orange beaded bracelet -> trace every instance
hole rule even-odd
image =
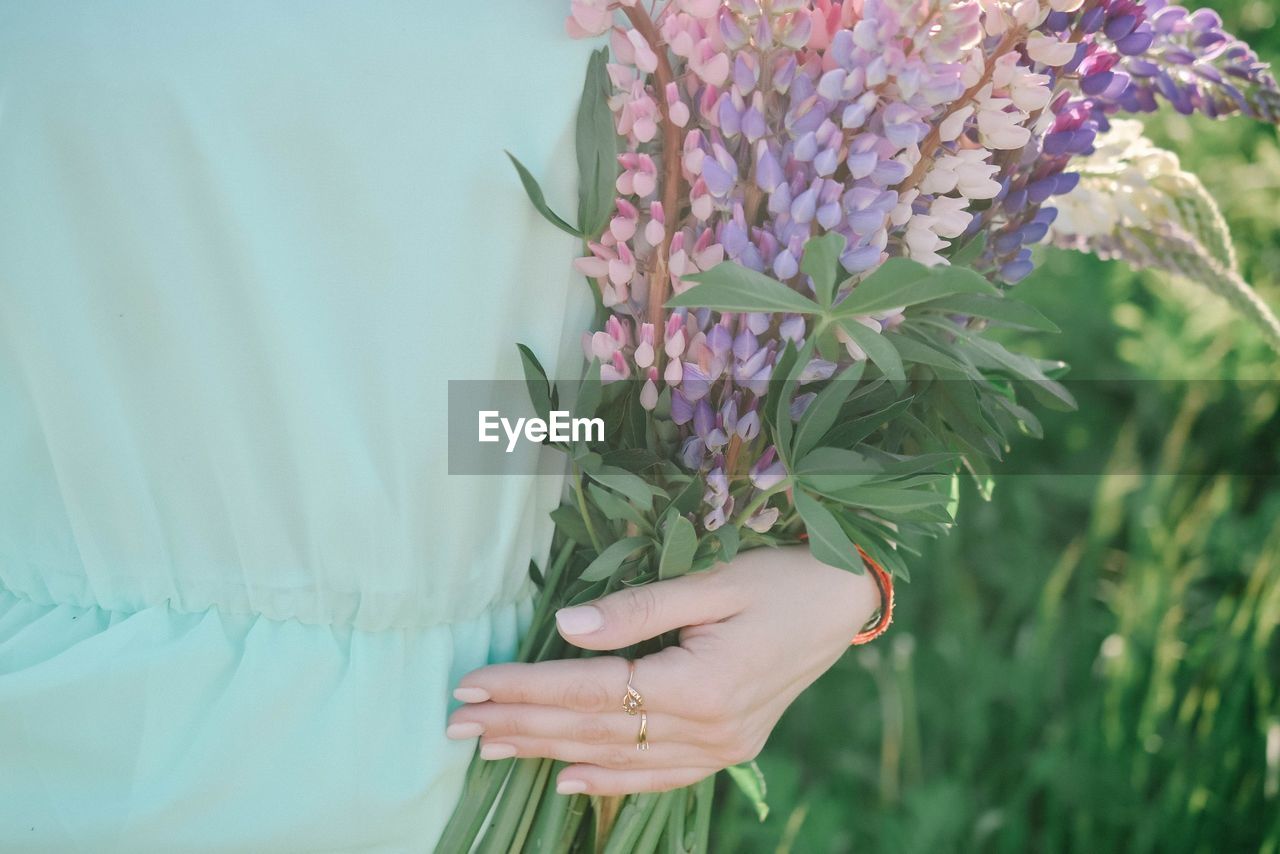
[[[881,603],[878,614],[863,630],[857,633],[851,641],[851,645],[862,645],[868,643],[882,635],[889,627],[892,622],[894,603],[894,592],[892,576],[885,570],[860,547],[855,544],[860,556],[875,581],[881,597]],[[807,532],[802,532],[799,537],[803,542],[808,540]]]
[[[878,617],[852,639],[851,645],[862,645],[868,643],[883,634],[892,622],[894,601],[893,577],[865,553],[861,547],[855,546],[876,583],[881,595],[881,602]]]

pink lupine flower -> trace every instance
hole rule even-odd
[[[685,127],[690,119],[690,111],[688,106],[681,98],[676,84],[673,82],[667,85],[665,92],[666,101],[668,106],[668,114],[673,124],[681,128]]]
[[[574,266],[578,271],[591,278],[599,279],[607,277],[609,272],[609,262],[617,257],[616,252],[601,244],[593,241],[588,244],[591,255],[575,259]]]
[[[566,28],[571,38],[585,38],[599,36],[606,32],[612,24],[613,14],[610,8],[610,0],[571,0],[571,14],[566,23]]]
[[[649,155],[627,152],[620,155],[619,159],[622,169],[617,180],[617,191],[623,195],[634,195],[645,199],[654,193],[657,183],[657,171],[655,163]]]
[[[668,318],[664,335],[664,348],[667,355],[674,360],[683,354],[686,342],[684,326],[685,318],[680,314],[673,314]]]
[[[597,332],[591,336],[590,345],[590,355],[604,363],[611,362],[614,355],[621,347],[607,332]]]
[[[683,364],[679,358],[672,358],[667,364],[664,370],[664,381],[669,385],[673,387],[678,386],[681,382],[683,378]]]
[[[636,269],[636,262],[634,256],[626,244],[621,242],[618,246],[618,257],[610,261],[608,267],[609,280],[620,290],[626,288],[631,282],[635,275]]]
[[[639,213],[635,206],[623,198],[618,198],[616,202],[617,214],[610,222],[610,232],[618,242],[624,243],[632,238],[636,232],[639,217]]]
[[[656,383],[658,374],[656,368],[650,368],[645,382],[642,387],[639,399],[642,407],[647,411],[651,411],[656,407],[659,395]]]
[[[709,19],[715,15],[721,5],[720,0],[679,0],[678,5],[681,10],[697,18]]]
[[[650,323],[642,323],[641,325],[634,357],[637,367],[645,370],[654,364],[655,355],[654,346],[654,326]]]
[[[630,375],[630,371],[625,360],[620,352],[615,352],[610,362],[601,365],[601,377],[602,383],[606,384],[627,379]]]

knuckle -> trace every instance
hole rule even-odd
[[[626,750],[621,748],[610,748],[603,751],[601,755],[601,764],[607,767],[618,769],[630,769],[635,763],[635,752]]]
[[[619,603],[620,609],[624,612],[623,616],[629,621],[643,625],[647,625],[653,622],[658,616],[660,608],[659,596],[647,585],[627,589]]]
[[[606,722],[598,718],[592,717],[577,723],[573,728],[571,736],[573,740],[585,743],[605,743],[614,740],[612,729]]]
[[[759,757],[767,739],[767,735],[754,735],[745,737],[737,744],[732,752],[732,764],[740,764],[753,761]]]
[[[730,746],[723,755],[728,765],[736,765],[752,761],[759,755],[759,750],[756,750],[749,742],[741,741]]]
[[[563,703],[566,707],[587,710],[598,710],[607,705],[607,699],[606,692],[603,686],[592,682],[580,682],[569,685],[565,691]]]
[[[714,724],[733,725],[735,721],[734,704],[730,688],[724,687],[708,686],[708,690],[698,702],[698,714],[704,720]]]
[[[735,720],[725,719],[712,722],[706,728],[706,741],[712,746],[723,750],[731,747],[741,741],[743,734],[741,724]]]
[[[527,723],[520,715],[508,713],[503,715],[497,722],[496,730],[512,735],[520,736],[529,734]]]

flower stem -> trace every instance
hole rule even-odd
[[[578,506],[593,547],[599,552],[603,550],[602,543],[594,528],[586,501],[582,485],[583,473],[580,468],[575,465],[573,469],[573,484]]]
[[[662,187],[665,228],[663,240],[655,255],[655,263],[650,275],[648,298],[648,317],[658,335],[662,335],[665,327],[664,313],[669,284],[668,262],[671,243],[679,220],[679,205],[682,179],[681,168],[682,129],[671,120],[666,95],[667,86],[675,81],[668,54],[653,20],[639,3],[621,9],[638,33],[644,38],[657,57],[655,98],[662,122],[663,134],[663,164],[664,174]],[[663,347],[655,347],[655,365],[661,370]]]
[[[479,835],[489,811],[502,788],[507,778],[514,760],[483,762],[474,757],[467,774],[459,804],[444,831],[437,845],[437,851],[470,851]]]
[[[543,766],[551,760],[515,760],[515,766],[502,792],[502,798],[477,850],[478,854],[507,854],[513,850],[519,850],[518,846],[513,847],[524,818],[525,808],[530,799],[537,799],[538,793],[536,786]],[[467,848],[441,850],[467,851]]]

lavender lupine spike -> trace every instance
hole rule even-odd
[[[1159,98],[1166,101],[1176,110],[1187,115],[1197,111],[1213,118],[1238,113],[1272,123],[1280,122],[1280,90],[1268,68],[1248,46],[1222,29],[1222,20],[1210,9],[1189,10],[1160,0],[1148,0],[1141,8],[1151,29],[1145,37],[1139,28],[1123,35],[1119,30],[1113,40],[1125,57],[1121,65],[1132,81],[1118,94],[1102,99],[1108,111],[1149,112],[1157,108]],[[1140,50],[1124,50],[1142,45]]]
[[[1089,154],[1112,112],[1151,108],[1157,94],[1177,106],[1217,115],[1237,110],[1275,120],[1275,83],[1249,50],[1225,34],[1212,13],[1188,13],[1161,0],[773,0],[673,0],[651,22],[652,44],[634,24],[649,14],[634,0],[572,0],[568,29],[576,36],[611,34],[614,61],[608,68],[617,130],[624,138],[615,215],[577,268],[596,282],[604,304],[621,324],[588,339],[588,354],[600,359],[602,380],[640,379],[646,409],[670,392],[671,417],[680,430],[680,461],[689,469],[730,478],[751,476],[766,457],[758,411],[780,352],[809,335],[805,318],[678,311],[659,324],[647,301],[653,287],[678,295],[692,285],[686,278],[728,259],[812,295],[812,282],[803,272],[806,241],[823,232],[841,235],[840,265],[854,283],[892,256],[907,256],[928,265],[946,264],[959,246],[981,231],[989,238],[978,266],[994,280],[1013,283],[1032,272],[1031,246],[1044,240],[1057,215],[1051,201],[1076,187],[1073,159]],[[871,331],[888,335],[903,321],[900,309],[857,319]],[[712,489],[704,501],[707,528],[727,522],[724,496]],[[801,379],[818,382],[836,365],[809,364]],[[847,360],[865,360],[867,354],[841,330]],[[794,416],[811,399],[802,388]]]

